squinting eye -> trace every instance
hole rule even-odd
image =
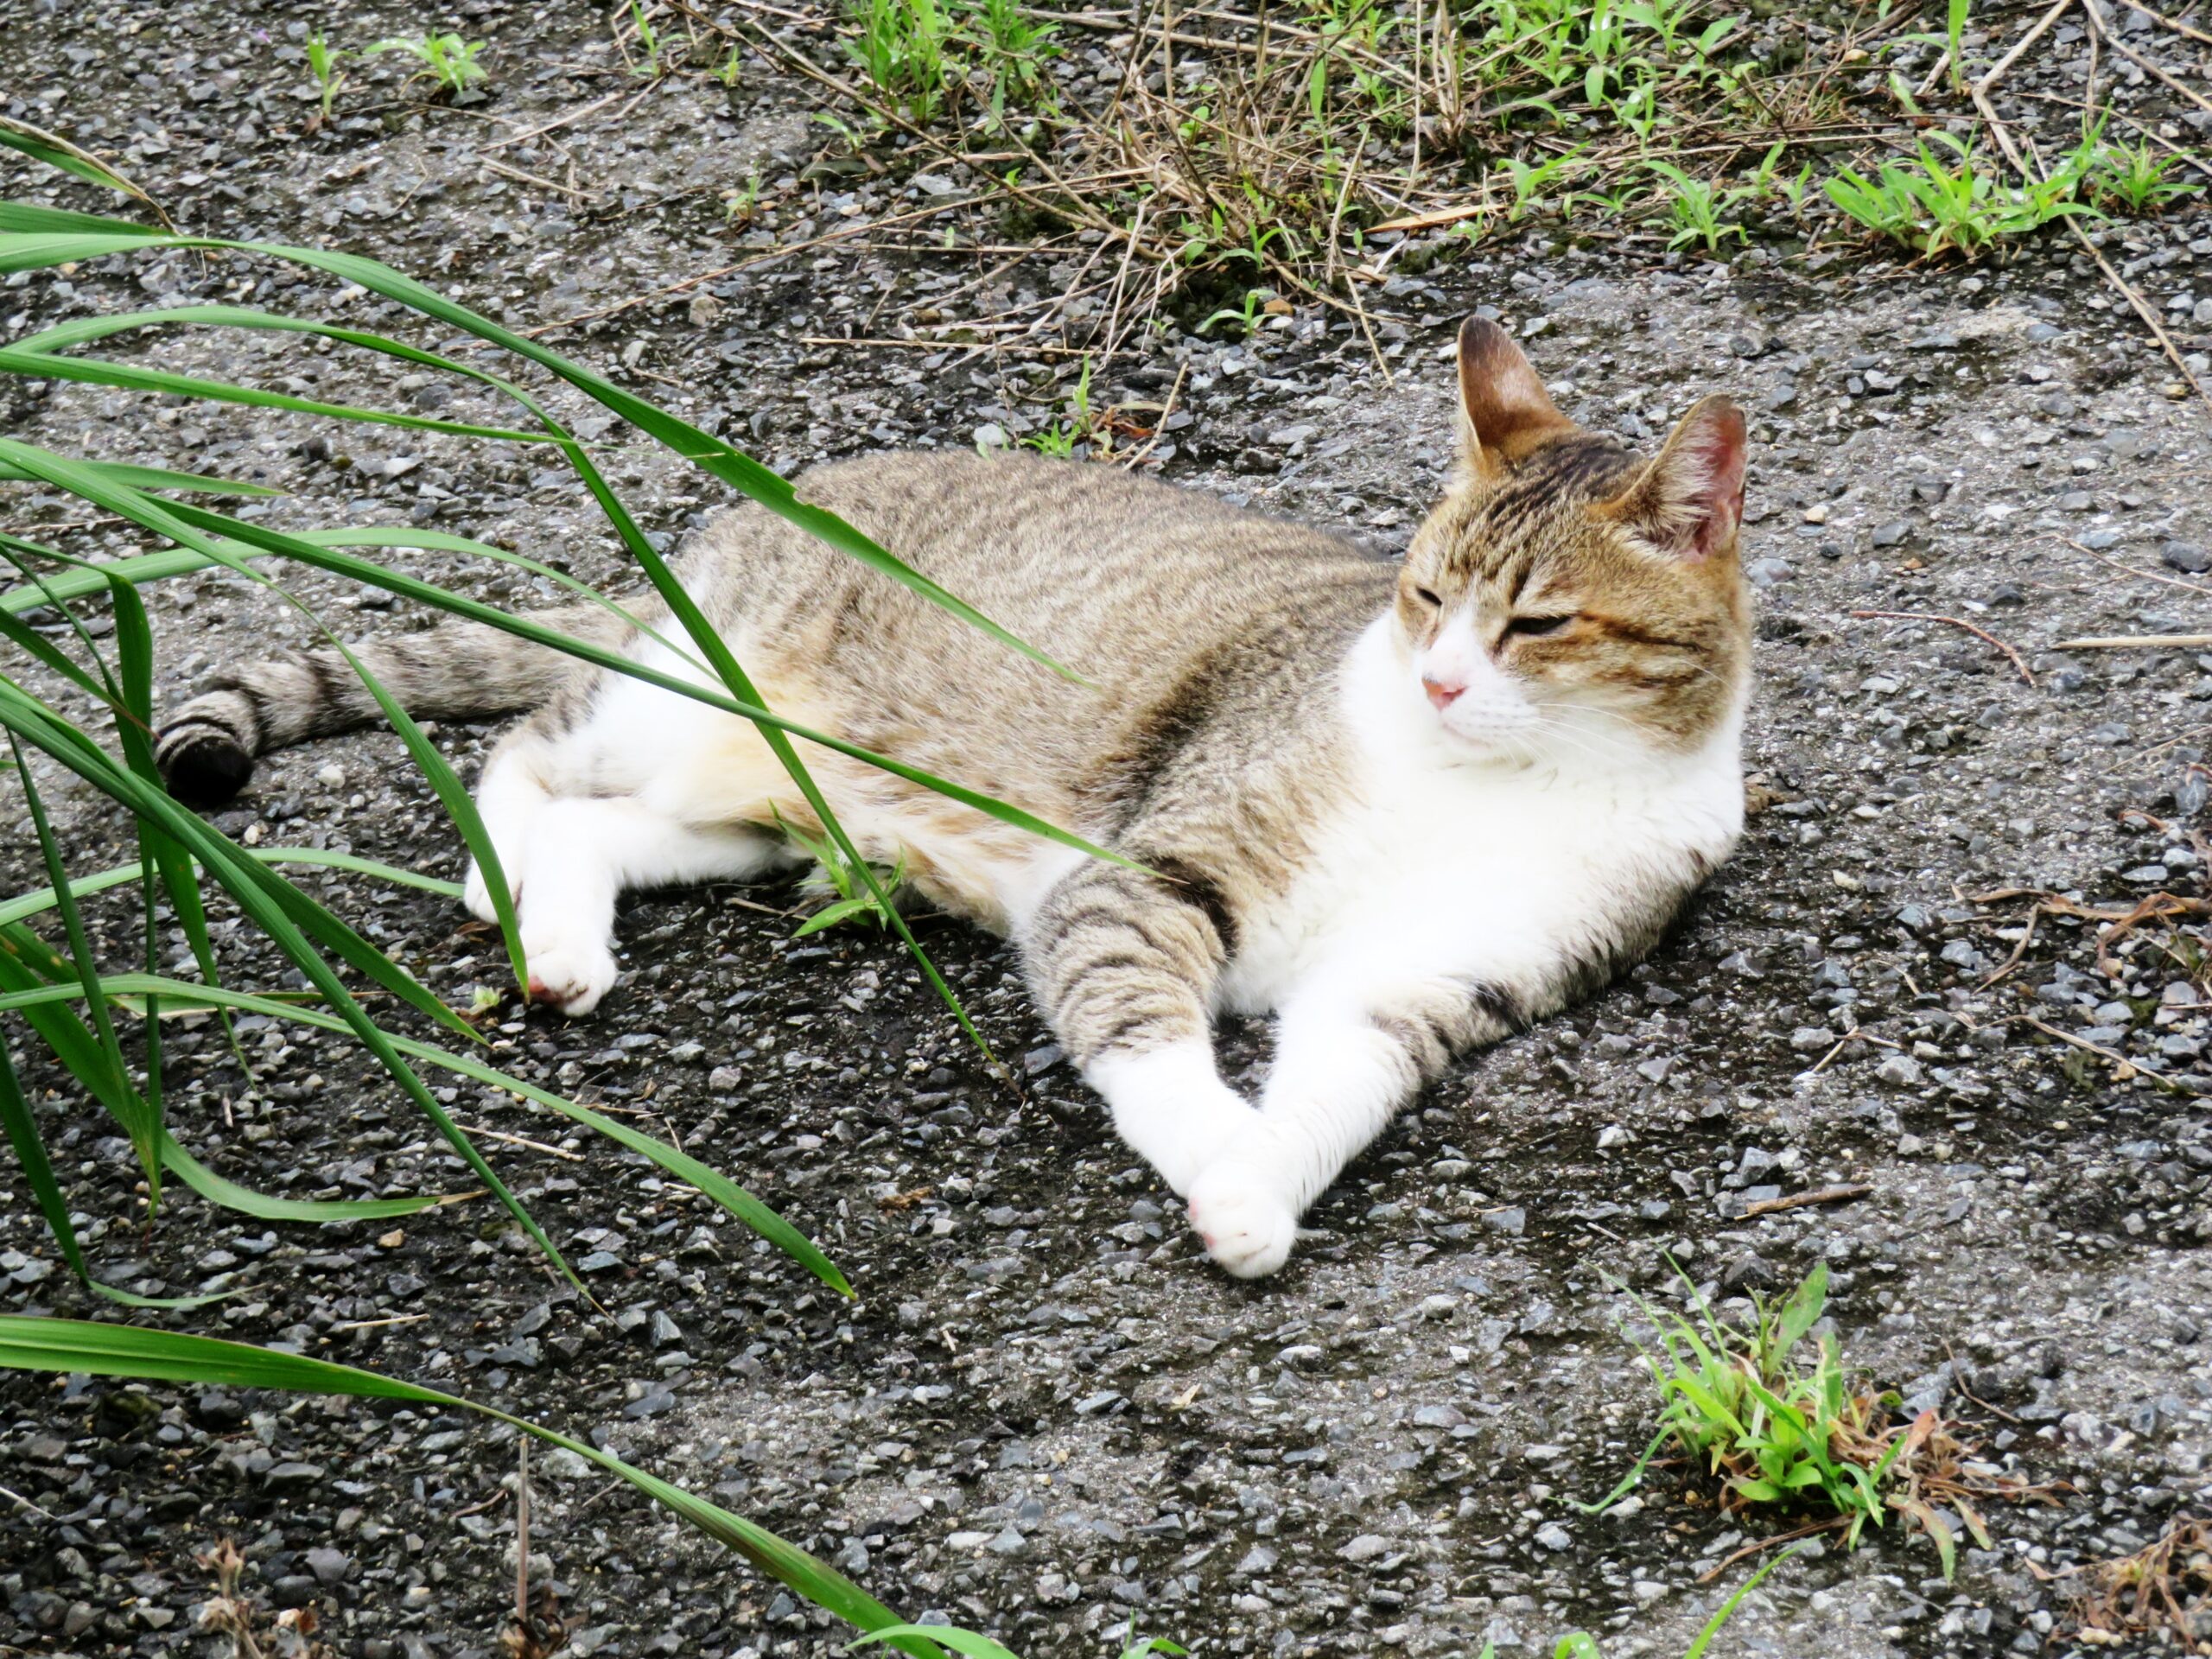
[[[1415,588],[1415,596],[1425,605],[1432,608],[1440,608],[1441,601],[1438,594],[1425,588]]]
[[[1573,620],[1572,614],[1547,616],[1516,616],[1509,622],[1506,631],[1509,634],[1533,637],[1554,633]]]

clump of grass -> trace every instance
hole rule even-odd
[[[778,817],[779,830],[814,860],[814,867],[802,880],[802,892],[808,897],[826,901],[795,931],[793,938],[804,938],[840,925],[865,925],[881,929],[893,925],[899,917],[895,900],[906,879],[906,865],[903,855],[894,867],[861,866],[844,852],[832,837],[810,835]]]
[[[683,41],[672,41],[652,20],[650,5],[640,0],[627,0],[628,18],[638,51],[632,55],[628,40],[618,41],[629,72],[642,79],[660,80],[677,72],[696,45],[696,36],[688,33]],[[728,85],[734,85],[734,73],[718,76]],[[734,72],[734,56],[729,67]]]
[[[2114,1645],[2133,1637],[2175,1638],[2184,1651],[2202,1652],[2212,1640],[2212,1522],[2186,1516],[2176,1522],[2160,1538],[2136,1553],[2082,1569],[2088,1582],[2074,1603],[2075,1639],[2086,1644]]]
[[[437,90],[451,97],[466,93],[489,78],[489,73],[477,60],[488,43],[483,41],[468,41],[457,34],[446,34],[386,38],[367,48],[363,56],[375,56],[397,51],[414,58],[423,66],[409,79],[429,79],[437,84]]]
[[[874,86],[900,105],[913,122],[924,125],[935,119],[944,106],[956,71],[949,54],[951,32],[946,14],[937,0],[861,0],[855,16],[859,32],[847,49]]]
[[[2185,197],[2202,194],[2202,187],[2174,175],[2184,159],[2178,154],[2156,150],[2147,139],[2132,146],[2106,143],[2094,137],[2086,141],[2087,157],[2080,170],[2088,194],[2101,207],[2139,216],[2158,213]]]
[[[1974,1501],[2030,1496],[2031,1489],[1972,1459],[1950,1423],[1932,1408],[1898,1421],[1899,1398],[1847,1373],[1833,1335],[1815,1338],[1808,1361],[1802,1346],[1824,1313],[1828,1276],[1824,1263],[1778,1303],[1755,1296],[1748,1325],[1724,1325],[1691,1287],[1695,1319],[1637,1303],[1655,1328],[1656,1347],[1637,1346],[1660,1399],[1660,1432],[1618,1488],[1586,1512],[1603,1512],[1634,1491],[1654,1458],[1670,1442],[1706,1477],[1719,1480],[1721,1507],[1735,1512],[1769,1510],[1840,1533],[1847,1548],[1893,1516],[1931,1538],[1947,1578],[1954,1572],[1956,1546],[1949,1510],[1981,1548],[1990,1548],[1989,1534]]]
[[[1046,426],[1020,441],[1024,446],[1051,456],[1065,459],[1073,457],[1079,444],[1090,437],[1098,424],[1098,414],[1093,410],[1090,394],[1091,360],[1087,355],[1082,361],[1077,385],[1066,400],[1067,419]]]
[[[2073,168],[2061,168],[2044,180],[2008,184],[1976,157],[1972,142],[1936,130],[1928,134],[1949,154],[1931,150],[1923,137],[1911,162],[1884,162],[1872,178],[1847,166],[1825,186],[1829,198],[1847,217],[1877,236],[1899,243],[1929,259],[1953,254],[1970,262],[2059,219],[2076,215],[2102,216],[2080,198],[2080,174]]]

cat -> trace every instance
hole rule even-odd
[[[834,464],[804,475],[798,489],[1084,678],[1065,679],[758,507],[739,507],[703,530],[678,564],[685,586],[779,714],[1021,806],[1141,864],[1131,869],[1025,833],[897,776],[802,743],[815,776],[858,847],[940,906],[1016,940],[1038,1006],[1128,1143],[1179,1196],[1213,1260],[1244,1278],[1281,1268],[1306,1210],[1449,1058],[1554,1011],[1642,957],[1736,842],[1744,817],[1739,734],[1750,677],[1751,605],[1736,552],[1746,470],[1744,418],[1725,397],[1700,401],[1649,461],[1564,417],[1514,340],[1479,318],[1459,335],[1460,454],[1442,499],[1395,563],[1338,536],[1112,468],[1033,456],[909,452]],[[821,827],[753,726],[733,715],[472,622],[362,647],[363,663],[413,713],[461,720],[536,706],[486,760],[476,799],[515,893],[532,996],[581,1016],[616,982],[612,937],[618,895],[656,885],[750,879],[796,859],[779,826]],[[378,708],[340,656],[317,651],[230,672],[162,727],[157,755],[173,792],[203,805],[236,793],[259,752],[371,721]],[[658,601],[632,607],[648,633],[590,604],[545,613],[550,624],[671,673],[714,682],[655,633],[687,644]],[[1216,1014],[1277,1014],[1273,1064],[1255,1103],[1223,1080],[1210,1038]],[[480,873],[470,871],[468,908],[493,916]]]

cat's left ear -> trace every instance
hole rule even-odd
[[[1624,493],[1594,509],[1662,554],[1689,562],[1733,556],[1744,506],[1746,461],[1746,429],[1744,416],[1726,397],[1714,396],[1703,399],[1683,417],[1657,455],[1641,470]]]

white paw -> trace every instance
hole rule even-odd
[[[619,974],[613,953],[603,942],[568,939],[537,942],[524,941],[529,977],[528,987],[531,1001],[554,1005],[572,1018],[589,1014],[614,983]]]
[[[1295,1240],[1298,1217],[1283,1181],[1270,1167],[1232,1154],[1206,1168],[1192,1185],[1187,1198],[1190,1218],[1211,1257],[1231,1275],[1247,1279],[1264,1277],[1281,1268]]]
[[[488,886],[477,862],[472,859],[464,882],[463,901],[467,909],[479,920],[497,925],[498,916],[490,899]],[[519,899],[519,884],[511,870],[509,875],[511,902]]]

